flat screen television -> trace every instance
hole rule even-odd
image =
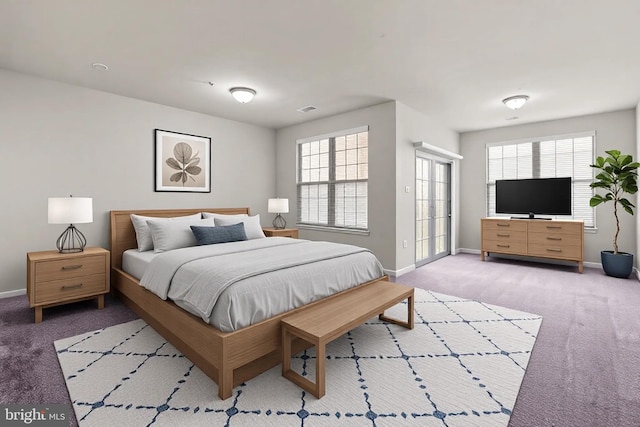
[[[496,213],[505,214],[527,214],[529,219],[537,215],[572,215],[572,198],[571,177],[561,177],[559,178],[536,178],[530,179],[496,180]]]

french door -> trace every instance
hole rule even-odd
[[[416,159],[416,266],[422,265],[450,254],[451,250],[451,167],[450,163],[427,157],[417,153]]]

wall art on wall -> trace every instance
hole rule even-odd
[[[155,192],[211,192],[211,138],[158,129],[155,129]]]

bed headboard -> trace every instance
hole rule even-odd
[[[151,210],[120,210],[110,211],[110,236],[111,268],[122,268],[122,255],[125,250],[136,248],[137,244],[135,232],[130,217],[131,214],[154,217],[173,217],[190,215],[200,212],[208,212],[224,214],[249,214],[249,208],[198,208],[194,209],[173,209]]]

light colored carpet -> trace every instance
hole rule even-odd
[[[280,365],[235,388],[232,397],[223,401],[217,397],[217,385],[140,319],[54,342],[77,418],[81,426],[176,426],[381,426],[507,426],[542,319],[538,316],[505,308],[416,289],[416,324],[413,330],[381,322],[376,318],[332,342],[327,348],[326,396],[316,399],[282,377]],[[313,351],[297,354],[292,363],[299,372],[313,376]],[[403,303],[387,311],[389,315],[406,318],[406,307]]]

